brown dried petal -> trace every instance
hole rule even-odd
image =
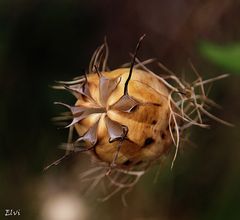
[[[77,116],[81,114],[83,114],[81,113],[87,109],[86,107],[78,106],[71,106],[61,102],[54,102],[54,104],[58,104],[66,107],[70,110],[73,116]]]
[[[77,140],[76,142],[85,141],[89,143],[90,143],[91,146],[94,146],[97,142],[97,132],[99,120],[99,118],[94,124],[92,127],[90,127],[84,135],[78,139]]]
[[[125,95],[124,95],[115,103],[111,106],[111,109],[120,110],[118,111],[128,112],[128,113],[130,112],[141,103],[136,100],[127,94]]]
[[[65,89],[72,93],[77,99],[81,98],[82,95],[94,101],[90,93],[90,92],[87,79],[86,79],[84,83],[80,84],[79,84],[68,86],[64,85]]]
[[[105,118],[105,122],[109,136],[110,137],[109,140],[110,143],[117,140],[122,140],[126,137],[128,130],[128,128],[126,126],[122,125],[117,122],[112,120],[107,116]]]
[[[82,89],[83,84],[75,84],[77,85],[66,86],[65,84],[64,88],[71,93],[78,99],[80,99],[82,95],[81,91]]]
[[[99,87],[100,99],[103,106],[106,106],[107,101],[112,92],[115,90],[120,81],[120,79],[119,77],[112,79],[106,77],[102,75],[99,75],[100,79],[99,80]]]
[[[103,113],[105,112],[105,108],[86,108],[82,113],[80,116],[74,117],[73,121],[72,122],[72,123],[65,127],[70,127],[75,124],[89,116],[89,115],[97,113]]]
[[[106,111],[105,108],[89,108],[81,106],[70,106],[66,104],[59,102],[55,102],[55,104],[59,104],[64,106],[70,109],[71,112],[73,116],[74,117],[72,122],[68,125],[65,127],[69,127],[77,123],[88,116],[95,113],[104,113]]]

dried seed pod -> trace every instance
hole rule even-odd
[[[91,136],[97,139],[89,141],[95,143],[93,152],[100,160],[111,163],[113,160],[119,145],[122,141],[116,162],[116,164],[123,165],[135,164],[141,161],[152,160],[158,158],[168,150],[171,143],[171,136],[168,127],[168,118],[170,114],[170,110],[168,104],[168,97],[169,93],[167,88],[156,78],[141,70],[133,69],[131,79],[128,85],[128,93],[124,95],[124,88],[130,72],[130,68],[123,68],[112,71],[99,74],[93,73],[87,75],[86,83],[92,98],[85,96],[81,96],[77,101],[75,106],[71,107],[74,117],[73,122],[78,133],[82,137],[89,133],[96,122],[98,122],[98,128],[91,132],[97,132]],[[86,110],[79,115],[74,113],[77,108]],[[92,110],[86,118],[82,117]]]
[[[162,158],[169,150],[173,142],[176,148],[174,157],[172,161],[172,167],[176,158],[180,142],[180,137],[185,130],[193,125],[201,127],[208,127],[203,121],[203,114],[221,123],[231,126],[233,125],[211,114],[208,110],[210,106],[217,106],[215,102],[206,96],[205,85],[212,82],[226,77],[226,74],[211,79],[203,80],[191,63],[192,70],[196,74],[197,78],[193,83],[189,83],[179,78],[171,71],[160,63],[157,63],[163,71],[168,73],[168,75],[160,76],[154,73],[145,66],[153,59],[142,62],[136,58],[137,51],[144,36],[138,42],[131,64],[129,68],[121,68],[110,71],[106,67],[108,56],[108,47],[106,42],[96,50],[90,62],[88,74],[84,77],[80,77],[68,82],[61,81],[59,86],[54,87],[60,89],[65,89],[72,93],[77,99],[75,105],[71,106],[61,103],[57,103],[65,106],[70,110],[73,118],[72,122],[66,127],[70,127],[69,140],[67,144],[60,146],[66,150],[66,154],[63,157],[46,167],[46,169],[53,165],[57,165],[64,159],[72,155],[77,152],[89,151],[101,162],[107,163],[110,169],[114,168],[112,176],[108,175],[109,181],[117,188],[104,199],[104,200],[110,197],[122,189],[128,189],[135,185],[139,179],[144,173],[152,162]],[[98,172],[102,173],[88,179],[94,180],[91,186],[96,186],[106,173],[106,166],[101,166],[88,171],[82,175],[82,178],[92,176]],[[72,141],[72,135],[73,127],[79,136],[76,140]],[[64,115],[61,119],[69,120],[69,116]],[[138,61],[135,67],[135,61]]]

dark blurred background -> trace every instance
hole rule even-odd
[[[200,52],[201,42],[212,42],[218,45],[240,42],[240,0],[234,0],[147,0],[129,1],[117,0],[113,1],[107,0],[100,1],[86,0],[0,0],[0,180],[0,219],[30,219],[59,220],[92,219],[175,220],[217,219],[240,219],[240,189],[240,161],[240,120],[239,113],[240,77],[239,73],[212,63]],[[69,80],[81,74],[87,67],[93,51],[103,42],[104,36],[107,36],[110,49],[109,67],[113,69],[130,60],[129,52],[132,52],[138,39],[144,32],[146,36],[139,54],[140,59],[157,58],[176,73],[190,74],[188,59],[191,60],[204,78],[213,77],[219,74],[230,72],[230,78],[214,83],[210,96],[222,106],[222,110],[212,109],[214,114],[235,124],[234,129],[211,121],[211,130],[191,129],[191,139],[198,147],[184,147],[179,155],[172,172],[170,168],[171,157],[160,169],[158,180],[154,184],[155,167],[144,177],[127,197],[128,207],[124,207],[119,194],[104,203],[97,202],[97,195],[93,193],[89,196],[82,195],[83,186],[78,177],[80,171],[85,169],[88,159],[83,156],[75,157],[46,172],[41,170],[64,153],[56,147],[67,139],[67,131],[63,129],[57,130],[57,126],[52,123],[51,118],[59,114],[63,109],[52,104],[56,101],[74,102],[72,97],[60,91],[55,91],[49,87],[57,80]],[[21,215],[5,217],[6,209],[20,210]]]

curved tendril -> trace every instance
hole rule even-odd
[[[138,51],[141,43],[145,36],[145,34],[142,36],[141,36],[139,40],[135,49],[135,51],[132,61],[128,77],[125,83],[124,90],[124,95],[127,95],[128,93],[128,85],[131,78],[132,73],[136,58],[137,54]]]

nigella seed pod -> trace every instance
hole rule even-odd
[[[73,117],[72,121],[67,127],[73,126],[80,137],[74,142],[76,151],[80,142],[84,142],[86,149],[93,149],[92,154],[101,161],[105,162],[111,166],[116,166],[124,168],[147,161],[155,160],[167,152],[172,142],[168,124],[170,109],[168,105],[168,100],[169,92],[165,85],[157,78],[143,70],[135,69],[134,66],[136,53],[139,47],[141,39],[140,39],[130,68],[121,68],[111,71],[100,71],[98,62],[95,61],[91,70],[82,81],[73,85],[64,85],[64,88],[72,93],[77,99],[75,106],[63,105],[70,109]],[[96,58],[100,53],[96,53]]]
[[[48,166],[56,165],[64,159],[78,152],[89,151],[96,160],[104,164],[102,167],[97,167],[83,175],[85,177],[101,171],[106,174],[114,173],[107,176],[113,185],[120,189],[132,187],[144,173],[154,161],[160,159],[170,151],[171,146],[175,145],[175,153],[172,162],[172,167],[176,158],[180,143],[180,138],[186,129],[194,125],[201,127],[209,127],[203,121],[204,115],[227,125],[233,125],[213,115],[208,110],[210,106],[216,106],[215,102],[206,96],[205,88],[206,84],[226,77],[226,74],[207,80],[202,79],[191,63],[191,68],[198,78],[193,83],[189,83],[177,77],[174,73],[158,62],[159,67],[168,75],[161,76],[154,73],[145,66],[154,60],[149,60],[142,62],[136,57],[143,36],[139,41],[132,57],[132,61],[128,67],[120,68],[110,71],[107,67],[108,51],[108,47],[106,42],[96,50],[90,62],[88,73],[69,82],[61,81],[55,88],[67,90],[76,97],[76,102],[71,106],[60,102],[56,103],[62,105],[70,110],[72,117],[72,121],[65,127],[70,128],[70,137],[72,137],[71,133],[75,130],[79,137],[75,140],[70,139],[68,143],[60,146],[66,150],[66,154],[61,158]],[[122,176],[130,176],[129,180],[118,178]],[[99,183],[98,174],[93,185]],[[69,119],[66,115],[62,119]],[[117,190],[110,194],[112,196]],[[105,175],[100,175],[102,179]],[[108,168],[106,171],[106,164]]]
[[[87,82],[92,99],[86,98],[86,96],[78,99],[73,108],[86,108],[85,112],[92,111],[89,115],[87,112],[87,117],[83,118],[84,112],[79,115],[73,114],[73,120],[75,128],[83,140],[90,141],[84,138],[92,128],[96,122],[98,122],[97,129],[94,129],[95,135],[93,135],[95,144],[93,154],[102,161],[106,162],[110,164],[112,163],[117,152],[118,146],[121,141],[121,147],[118,153],[118,156],[114,162],[118,165],[123,165],[127,162],[129,166],[143,161],[156,159],[169,150],[171,142],[171,136],[168,127],[168,118],[170,114],[170,110],[168,106],[168,97],[169,93],[166,87],[157,79],[150,75],[146,72],[141,70],[133,69],[131,79],[128,85],[128,94],[124,96],[124,87],[129,74],[130,68],[122,68],[113,71],[101,73],[100,77],[95,73],[88,74]],[[109,86],[101,86],[102,77],[106,78]],[[165,133],[164,139],[160,134]],[[101,112],[96,109],[105,109]],[[94,105],[90,102],[94,99]]]

